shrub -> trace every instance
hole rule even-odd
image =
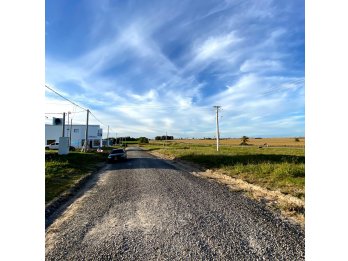
[[[141,137],[138,139],[139,143],[149,143],[149,139],[145,137]]]

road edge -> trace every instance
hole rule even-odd
[[[45,204],[45,220],[46,226],[47,228],[47,223],[50,223],[50,219],[55,215],[56,211],[63,207],[63,206],[76,196],[91,179],[104,169],[107,165],[105,162],[103,162],[96,164],[97,168],[94,170],[89,172],[84,175],[70,188],[63,192],[58,196],[49,202]]]
[[[303,230],[305,227],[305,201],[292,196],[283,194],[279,191],[274,191],[251,184],[243,180],[234,178],[221,171],[207,169],[200,165],[163,154],[156,151],[152,151],[142,148],[143,150],[156,157],[163,159],[169,164],[179,169],[201,178],[206,178],[227,186],[232,191],[238,191],[243,192],[246,196],[263,204],[267,209],[280,216],[284,220],[296,225],[299,225]]]

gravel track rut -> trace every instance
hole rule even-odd
[[[68,207],[46,230],[46,260],[304,260],[305,242],[304,231],[298,226],[289,223],[267,210],[260,204],[244,196],[239,192],[230,191],[227,187],[181,170],[137,148],[129,148],[127,161],[111,164],[102,172],[94,185]]]

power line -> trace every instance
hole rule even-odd
[[[74,105],[86,111],[87,109],[84,108],[80,106],[68,99],[57,92],[45,84],[46,89],[47,88],[58,95],[59,96],[68,101]]]
[[[105,126],[109,126],[105,124],[98,119],[96,117],[91,111],[88,112],[100,123]]]
[[[47,114],[61,114],[64,112],[52,113],[54,112],[50,112],[48,113],[44,113]],[[84,112],[86,111],[79,111],[77,112],[68,112],[71,114]]]
[[[60,112],[58,113],[44,113],[47,114],[62,114],[64,112]]]

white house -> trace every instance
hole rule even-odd
[[[65,126],[64,137],[69,137],[70,145],[76,148],[80,148],[84,145],[85,139],[86,125],[76,124],[71,125],[66,124]],[[55,142],[59,142],[59,137],[62,137],[63,131],[62,119],[57,118],[53,118],[53,125],[45,124],[45,145],[47,145]],[[90,148],[97,148],[102,145],[102,130],[99,125],[88,125],[88,142]]]

